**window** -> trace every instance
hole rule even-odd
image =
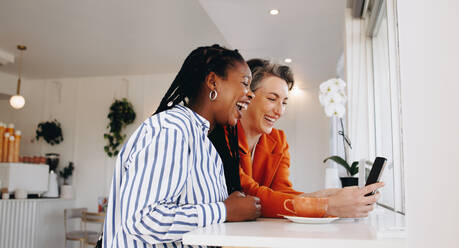
[[[402,139],[400,97],[398,57],[398,45],[396,25],[395,4],[393,0],[382,0],[373,2],[372,8],[369,12],[369,23],[367,33],[372,37],[373,85],[373,96],[371,96],[374,112],[374,136],[369,138],[374,140],[374,154],[377,156],[387,157],[388,161],[382,179],[386,184],[385,188],[381,191],[382,196],[380,203],[385,206],[399,212],[405,212],[404,199],[404,181],[403,172]]]

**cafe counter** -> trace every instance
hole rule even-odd
[[[73,208],[75,204],[74,200],[57,198],[42,198],[40,199],[4,199],[0,200],[0,247],[10,248],[19,248],[64,247],[65,238],[64,219],[64,209],[69,208]]]

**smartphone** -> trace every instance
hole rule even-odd
[[[366,182],[365,186],[379,182],[381,176],[386,165],[387,159],[383,157],[376,157],[376,158],[372,166],[371,170],[367,179]],[[376,192],[372,192],[367,194],[364,196],[369,196],[374,194]]]

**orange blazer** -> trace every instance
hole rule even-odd
[[[242,188],[244,192],[250,195],[256,196],[260,199],[262,207],[262,217],[273,217],[280,218],[278,214],[287,215],[293,215],[285,210],[283,206],[284,201],[302,193],[293,189],[292,184],[289,179],[290,156],[288,150],[289,146],[286,140],[286,136],[282,130],[275,129],[269,134],[263,134],[260,138],[256,147],[253,162],[251,160],[251,155],[242,125],[238,122],[237,126],[238,130],[238,134],[240,161],[240,179]]]

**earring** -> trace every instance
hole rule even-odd
[[[212,101],[214,101],[217,97],[218,94],[216,90],[212,90],[209,94],[209,99]]]

